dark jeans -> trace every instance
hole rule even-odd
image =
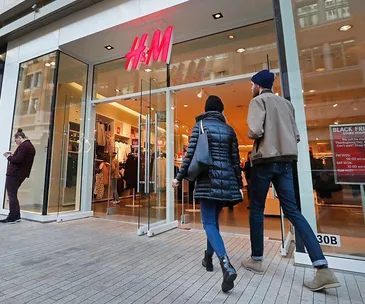
[[[252,253],[253,260],[262,260],[264,247],[264,213],[265,203],[270,184],[272,182],[279,197],[280,203],[284,213],[289,220],[294,226],[299,235],[303,241],[314,267],[328,264],[324,256],[316,237],[307,221],[298,209],[295,198],[292,169],[292,163],[269,163],[267,164],[261,164],[253,166],[251,172],[251,200],[250,207],[250,233]]]
[[[199,200],[201,216],[202,221],[207,237],[207,254],[212,254],[215,252],[219,259],[225,255],[226,255],[226,251],[223,240],[220,234],[219,229],[219,215],[223,208],[223,204],[219,202],[211,200]]]
[[[6,189],[8,194],[9,202],[9,213],[8,218],[13,219],[21,218],[20,217],[20,208],[18,198],[18,190],[21,185],[25,179],[26,178],[21,178],[18,176],[6,176]]]

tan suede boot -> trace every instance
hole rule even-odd
[[[326,269],[318,269],[314,278],[312,281],[308,281],[304,283],[304,286],[311,290],[312,291],[319,291],[323,289],[333,288],[337,288],[341,286],[338,280],[332,270],[328,268],[324,268]]]
[[[263,275],[265,272],[263,266],[263,262],[254,260],[250,257],[247,260],[243,261],[242,262],[242,266],[247,270],[259,275]]]

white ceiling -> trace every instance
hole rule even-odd
[[[117,58],[123,57],[129,50],[133,41],[136,36],[140,37],[144,33],[152,33],[158,29],[164,30],[168,25],[174,25],[174,43],[185,41],[223,31],[259,22],[273,18],[272,0],[249,1],[237,0],[229,0],[229,5],[227,5],[227,0],[191,0],[180,5],[164,10],[155,13],[133,21],[86,37],[62,46],[61,49],[89,63],[98,63]],[[214,20],[212,15],[219,12],[223,13],[224,18],[218,20]],[[115,50],[108,51],[103,47],[107,45],[112,45]]]

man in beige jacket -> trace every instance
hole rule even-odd
[[[250,104],[247,121],[249,130],[248,137],[255,140],[251,157],[251,188],[250,219],[251,257],[241,263],[245,268],[257,274],[264,274],[264,269],[262,264],[264,245],[263,239],[264,233],[264,214],[265,202],[270,185],[272,182],[279,197],[280,203],[284,213],[294,226],[297,232],[302,239],[310,257],[313,265],[317,270],[315,278],[311,281],[304,283],[306,287],[313,291],[317,291],[327,288],[335,288],[341,285],[333,273],[328,267],[328,263],[324,256],[316,237],[307,221],[298,209],[295,198],[292,170],[292,164],[297,161],[298,155],[297,143],[301,141],[295,120],[294,108],[290,101],[276,95],[271,91],[276,76],[267,70],[262,70],[251,78],[253,98]]]

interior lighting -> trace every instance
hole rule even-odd
[[[317,91],[315,90],[310,90],[309,93],[315,93]]]
[[[187,108],[188,106],[189,105],[185,104],[184,107]]]
[[[322,72],[326,70],[324,67],[320,67],[322,68],[317,68],[316,71],[318,72]]]
[[[55,66],[56,63],[54,61],[50,63],[52,66]]]
[[[337,125],[340,123],[337,121],[335,121],[334,124]]]
[[[215,20],[217,20],[223,18],[223,14],[220,12],[218,13],[216,13],[212,15]]]
[[[145,72],[149,72],[148,73],[152,71],[152,69],[148,68],[147,69],[146,67]]]
[[[334,108],[338,106],[337,102],[336,104],[333,105]]]
[[[202,98],[203,96],[203,94],[204,92],[202,88],[197,95],[198,98]]]
[[[47,62],[45,65],[46,67],[50,67],[51,65],[51,64]]]
[[[105,49],[109,50],[109,51],[114,49],[114,47],[110,45],[106,45],[108,46],[105,46]]]
[[[239,48],[235,50],[237,51],[235,52],[239,53],[243,53],[247,50],[244,48]]]
[[[339,31],[341,31],[345,32],[353,28],[353,26],[349,24],[348,24],[341,26],[339,29]]]
[[[232,40],[236,37],[234,35],[230,35],[227,37],[231,40]]]

